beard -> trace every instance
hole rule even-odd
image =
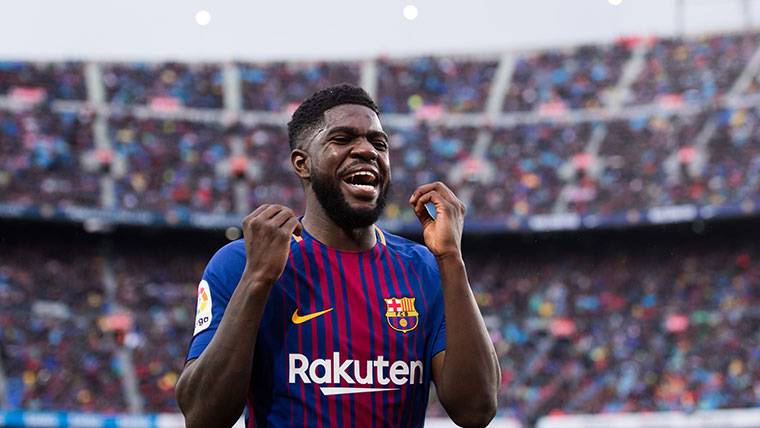
[[[345,230],[350,230],[367,227],[372,225],[378,220],[384,209],[387,196],[390,190],[390,183],[382,185],[374,208],[370,209],[355,209],[350,206],[340,188],[338,181],[322,175],[314,174],[311,178],[311,186],[319,202],[330,219],[337,225]]]

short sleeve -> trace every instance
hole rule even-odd
[[[245,264],[245,247],[241,239],[228,244],[215,253],[207,265],[199,284],[193,334],[187,355],[186,360],[198,358],[211,341],[219,325],[231,297],[242,275]]]

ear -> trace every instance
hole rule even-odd
[[[308,153],[304,150],[298,148],[291,151],[291,163],[297,175],[303,180],[310,180],[310,166],[309,157]]]

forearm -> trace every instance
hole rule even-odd
[[[250,275],[244,273],[230,300],[223,317],[210,343],[197,360],[188,364],[182,374],[177,385],[177,401],[185,417],[188,428],[199,427],[230,427],[241,414],[249,387],[252,364],[258,330],[271,286],[266,284],[259,284],[252,280]]]
[[[454,420],[458,413],[461,421],[477,421],[487,417],[489,421],[495,411],[500,374],[497,356],[467,279],[464,263],[460,254],[438,257],[445,307],[446,337],[446,351],[441,376],[436,387],[442,403]]]

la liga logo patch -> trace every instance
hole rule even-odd
[[[393,297],[384,299],[386,306],[386,319],[390,327],[395,330],[404,333],[414,330],[418,326],[419,314],[416,310],[415,305],[415,298],[403,297]]]
[[[193,335],[195,336],[202,331],[206,330],[211,325],[212,313],[212,306],[211,291],[208,282],[204,280],[202,280],[199,285],[198,290],[198,296],[196,314],[195,326]]]

